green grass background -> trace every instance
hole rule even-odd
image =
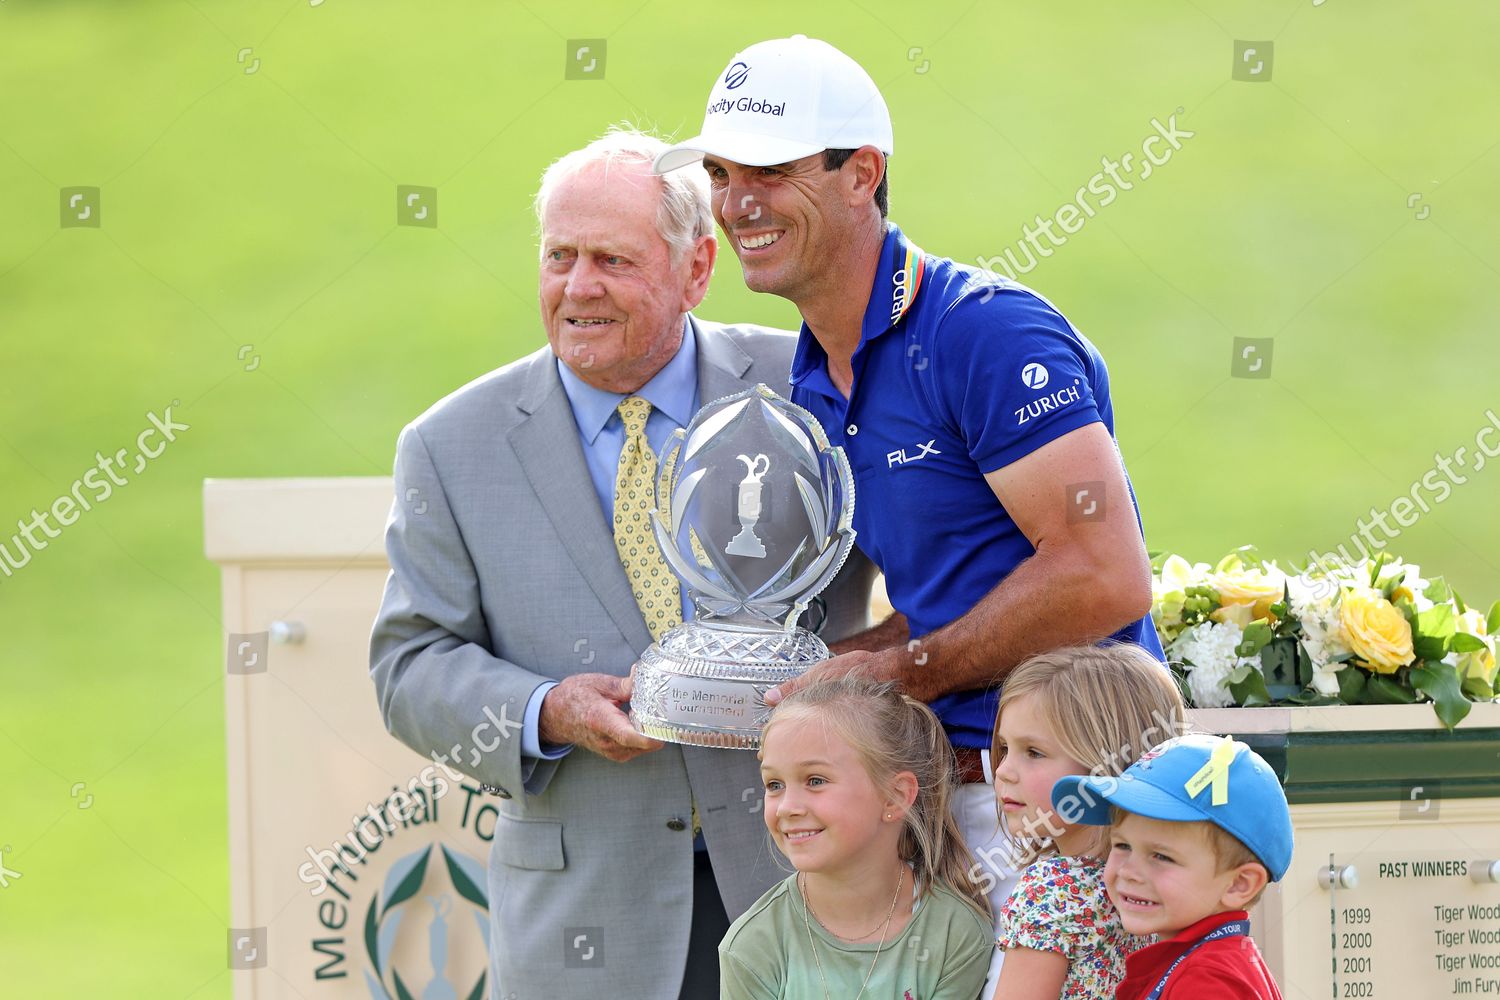
[[[1132,150],[1173,110],[1196,135],[1157,173],[1108,207],[1028,277],[1101,347],[1113,377],[1119,442],[1142,504],[1149,544],[1209,560],[1245,541],[1287,558],[1347,540],[1357,517],[1407,491],[1441,453],[1469,445],[1497,393],[1500,75],[1491,50],[1500,8],[1475,0],[1419,10],[1397,0],[948,3],[453,3],[8,0],[0,13],[0,531],[65,490],[103,452],[127,445],[168,402],[192,430],[0,588],[0,825],[5,865],[24,874],[0,892],[0,979],[11,996],[226,997],[227,862],[221,630],[217,570],[202,557],[200,489],[204,477],[387,475],[399,427],[454,386],[539,346],[530,192],[545,163],[623,118],[690,135],[715,73],[746,43],[799,31],[831,40],[859,60],[883,88],[896,124],[891,214],[925,249],[972,262],[1016,243],[1023,223],[1053,212],[1111,156]],[[1404,534],[1394,547],[1483,605],[1500,595],[1500,472],[1484,471]],[[703,316],[795,325],[789,303],[748,293],[727,250]],[[101,186],[102,228],[59,229],[59,187]],[[1272,379],[1229,379],[1233,337],[1275,337]],[[397,184],[438,187],[438,229],[395,226]],[[1234,39],[1274,40],[1270,82],[1231,82]],[[604,80],[563,80],[568,38],[607,39]],[[82,780],[95,805],[80,811],[69,790]],[[243,344],[261,361],[244,372]]]

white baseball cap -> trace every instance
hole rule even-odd
[[[700,161],[704,154],[751,166],[769,166],[802,158],[827,149],[850,149],[872,144],[888,155],[893,152],[892,126],[888,108],[873,80],[857,62],[831,45],[801,34],[754,44],[734,56],[711,90],[701,134],[678,144],[656,156],[654,169],[659,175]]]

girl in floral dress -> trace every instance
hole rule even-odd
[[[1067,648],[1039,655],[1018,666],[1004,681],[991,749],[997,805],[1019,865],[1027,865],[998,918],[996,945],[1007,952],[992,1000],[1111,1000],[1124,974],[1126,954],[1152,942],[1126,934],[1105,892],[1102,875],[1108,847],[1108,828],[1077,824],[1085,802],[1052,801],[1052,786],[1061,777],[1074,774],[1117,775],[1155,744],[1186,732],[1183,700],[1166,667],[1134,644]]]

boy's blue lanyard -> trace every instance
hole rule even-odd
[[[1249,934],[1250,925],[1248,920],[1235,920],[1220,926],[1197,941],[1174,961],[1152,991],[1147,996],[1144,1000],[1159,1000],[1171,975],[1179,965],[1201,946],[1209,942],[1232,936],[1245,936]]]

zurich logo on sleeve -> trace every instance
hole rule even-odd
[[[1021,373],[1023,384],[1032,389],[1042,389],[1048,384],[1050,376],[1048,370],[1040,363],[1033,362],[1026,364]]]
[[[1020,426],[1032,419],[1045,413],[1064,408],[1081,399],[1080,380],[1075,378],[1073,384],[1046,395],[1039,396],[1014,411],[1017,418],[1016,425]],[[1046,377],[1045,369],[1041,369],[1044,382]]]

